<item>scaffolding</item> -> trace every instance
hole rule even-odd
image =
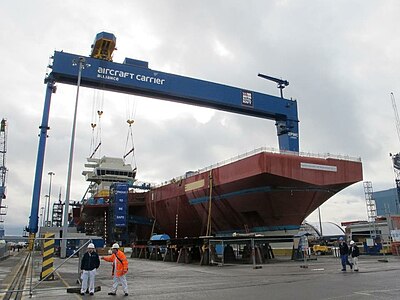
[[[370,181],[363,182],[365,196],[367,212],[368,222],[370,228],[370,232],[371,238],[375,238],[376,236],[376,228],[375,224],[377,215],[376,204],[373,194],[372,182]]]

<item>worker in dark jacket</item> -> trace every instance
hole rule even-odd
[[[349,248],[347,244],[344,240],[343,237],[340,237],[339,240],[339,250],[341,259],[342,269],[341,271],[346,271],[346,265],[349,265],[351,269],[353,265],[349,262],[348,258],[349,252]]]
[[[81,266],[82,277],[81,275],[82,282],[81,291],[81,295],[84,295],[87,290],[88,286],[88,280],[89,282],[89,294],[94,296],[94,291],[95,279],[96,271],[100,264],[100,260],[98,255],[95,251],[95,247],[93,243],[90,243],[87,248],[87,252],[84,255],[81,262]]]
[[[352,258],[352,262],[354,266],[354,271],[358,272],[358,258],[360,254],[358,246],[357,246],[353,240],[351,241],[350,242],[350,247],[349,254]]]

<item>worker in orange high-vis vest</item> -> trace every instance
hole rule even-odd
[[[126,274],[128,270],[128,262],[124,253],[119,250],[119,245],[116,243],[112,245],[112,254],[109,256],[100,257],[104,260],[113,263],[112,276],[113,274],[113,283],[112,288],[108,295],[116,295],[117,288],[121,283],[125,296],[128,296],[128,289],[126,277]]]

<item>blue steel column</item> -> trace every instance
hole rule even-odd
[[[287,151],[299,152],[299,134],[298,121],[286,120],[288,121],[277,121],[276,124],[278,136],[279,148],[280,150]]]
[[[38,230],[38,223],[39,215],[38,217],[40,197],[44,159],[46,143],[47,136],[47,132],[49,129],[48,124],[50,107],[51,99],[51,95],[54,91],[54,82],[52,79],[48,79],[47,84],[45,100],[42,118],[40,129],[38,150],[34,185],[32,198],[31,209],[28,231],[31,237],[34,237]]]

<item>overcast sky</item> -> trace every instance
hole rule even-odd
[[[95,36],[100,31],[113,32],[118,39],[113,61],[122,63],[125,57],[148,61],[151,69],[207,80],[279,96],[279,91],[274,84],[256,76],[261,73],[288,80],[290,84],[284,91],[285,98],[297,99],[299,112],[300,150],[313,153],[329,153],[363,158],[364,180],[372,181],[374,191],[394,187],[394,174],[389,154],[397,152],[400,148],[390,96],[391,91],[400,99],[400,36],[395,32],[400,26],[400,1],[390,1],[251,1],[186,0],[147,1],[26,1],[3,1],[0,11],[1,64],[0,81],[1,118],[8,120],[8,149],[6,161],[8,172],[5,226],[7,234],[22,234],[22,229],[29,222],[40,125],[45,95],[44,80],[50,56],[57,50],[88,56]],[[80,200],[87,186],[82,173],[85,161],[91,151],[93,111],[101,108],[104,112],[101,123],[102,155],[122,157],[126,151],[125,147],[128,131],[127,118],[135,117],[133,128],[138,180],[158,183],[260,147],[278,147],[275,127],[272,121],[175,103],[82,88],[80,93],[71,192],[71,199]],[[64,200],[76,87],[58,84],[57,92],[52,99],[41,197],[42,204],[49,188],[49,171],[54,172],[51,200],[57,199],[60,190]],[[362,181],[342,191],[321,206],[322,220],[337,222],[366,219],[366,208],[363,186]],[[316,221],[318,216],[314,212],[307,220]]]

